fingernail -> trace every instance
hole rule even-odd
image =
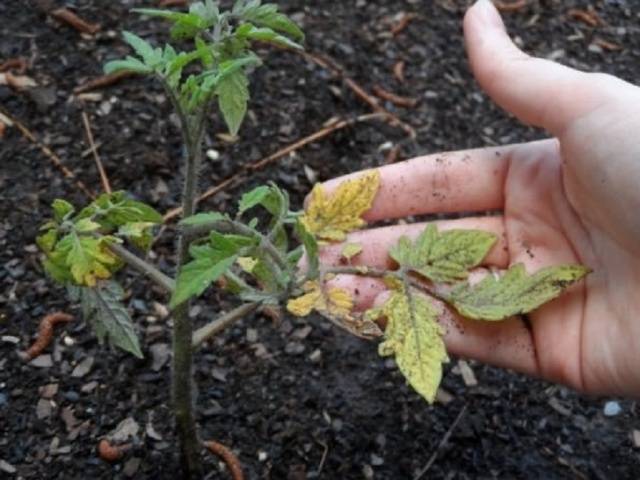
[[[501,17],[499,13],[493,4],[491,0],[478,0],[474,6],[474,8],[478,9],[478,14],[480,19],[486,26],[490,26],[496,28],[505,29],[504,24]]]

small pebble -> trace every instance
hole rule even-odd
[[[622,409],[618,402],[614,401],[610,401],[605,404],[604,409],[604,415],[608,417],[611,417],[619,415],[622,411]]]

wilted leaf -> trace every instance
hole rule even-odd
[[[438,312],[426,296],[412,291],[409,296],[403,289],[394,291],[382,308],[369,312],[368,317],[373,318],[384,316],[387,320],[387,325],[384,333],[385,341],[379,345],[379,354],[383,356],[394,355],[399,368],[407,380],[415,390],[429,402],[433,402],[442,377],[442,363],[448,362],[448,358],[442,337],[443,331],[437,321]]]
[[[53,214],[54,212],[54,218],[56,222],[61,222],[69,215],[75,211],[75,209],[72,204],[71,204],[65,200],[61,199],[56,199],[52,204]]]
[[[100,342],[108,339],[109,343],[131,353],[139,358],[143,357],[137,336],[135,332],[131,318],[121,301],[124,296],[122,289],[116,282],[109,281],[100,283],[94,288],[83,287],[80,292],[83,313],[85,317],[92,325]]]
[[[132,222],[121,226],[117,233],[118,235],[126,238],[137,247],[144,251],[148,251],[153,241],[152,228],[155,223],[147,222]]]
[[[472,286],[466,282],[454,288],[448,295],[448,299],[460,314],[469,318],[485,320],[502,320],[511,316],[528,313],[534,310],[545,303],[557,297],[567,288],[584,277],[591,271],[587,268],[579,265],[568,265],[547,267],[531,275],[527,274],[524,265],[516,264],[509,269],[500,279],[489,275],[477,284]]]
[[[358,177],[358,178],[341,183],[331,197],[326,196],[322,185],[318,184],[314,187],[309,204],[304,214],[301,218],[302,223],[308,232],[323,240],[334,241],[342,241],[348,232],[363,227],[367,223],[360,217],[370,209],[379,187],[380,175],[377,170],[373,170]]]
[[[114,240],[107,237],[97,238],[86,236],[80,236],[74,232],[72,232],[61,239],[56,246],[56,250],[66,254],[65,264],[69,269],[74,280],[78,285],[95,286],[98,279],[106,279],[110,277],[113,270],[119,266],[120,262],[117,256],[108,249],[108,243]]]
[[[469,269],[476,267],[480,264],[496,241],[496,237],[493,233],[477,230],[462,230],[458,229],[438,232],[437,227],[432,224],[427,226],[414,243],[407,237],[401,237],[396,245],[389,250],[389,255],[401,265],[417,272],[435,282],[452,282],[467,278]]]

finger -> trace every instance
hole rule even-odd
[[[475,75],[482,88],[503,108],[525,122],[545,128],[555,135],[559,135],[571,122],[592,111],[609,99],[631,94],[638,97],[632,85],[610,76],[589,74],[543,59],[531,57],[519,49],[510,39],[498,12],[489,0],[480,0],[466,13],[464,21],[465,40],[471,65]]]
[[[430,155],[386,166],[380,168],[380,186],[371,209],[363,217],[369,221],[398,218],[412,215],[466,211],[477,212],[501,209],[504,203],[504,185],[511,153],[517,146],[506,146],[445,153]],[[326,181],[323,186],[329,195],[340,183],[363,174],[361,172]]]
[[[393,263],[388,253],[389,249],[397,243],[400,237],[405,236],[415,240],[424,230],[427,223],[396,225],[354,232],[349,235],[346,242],[360,244],[362,248],[361,252],[350,261],[352,265],[364,265],[375,268],[390,268]],[[509,255],[502,216],[493,216],[491,217],[472,217],[434,222],[440,231],[455,229],[472,229],[490,232],[496,235],[497,241],[483,261],[483,265],[492,265],[503,269],[509,264]],[[322,248],[320,255],[322,265],[339,265],[344,263],[342,252],[344,244],[335,244]]]

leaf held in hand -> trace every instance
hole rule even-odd
[[[333,195],[327,197],[321,184],[314,186],[309,204],[301,220],[307,231],[322,240],[333,241],[341,241],[345,239],[346,233],[363,227],[366,223],[361,217],[372,205],[380,184],[380,174],[376,169],[354,179],[345,181],[339,185]]]
[[[448,300],[460,314],[468,318],[497,321],[516,315],[528,313],[560,295],[568,287],[586,276],[591,271],[586,267],[579,265],[567,265],[547,267],[531,275],[527,274],[523,264],[515,264],[505,274],[498,278],[489,275],[478,283],[472,286],[466,282],[455,287],[448,295]]]
[[[492,233],[479,230],[451,230],[438,232],[437,227],[432,224],[427,226],[414,243],[407,237],[401,237],[396,245],[390,249],[389,253],[392,258],[402,266],[417,272],[432,281],[449,283],[467,278],[469,269],[476,267],[480,264],[497,240],[496,236]]]
[[[348,243],[343,246],[341,253],[342,257],[349,261],[354,257],[358,255],[362,252],[363,248],[360,243]]]
[[[330,316],[334,318],[341,319],[348,317],[353,309],[353,299],[350,294],[346,290],[335,287],[329,287],[325,292],[317,281],[307,281],[304,286],[305,294],[295,299],[290,300],[287,304],[287,308],[289,312],[296,316],[303,317],[309,315],[314,309],[322,314]]]
[[[409,296],[404,289],[394,291],[383,307],[374,310],[367,313],[367,317],[372,318],[383,316],[387,318],[387,324],[384,334],[385,340],[379,346],[379,355],[384,356],[394,355],[399,368],[407,380],[415,390],[429,402],[433,402],[442,377],[442,363],[449,361],[442,338],[443,332],[437,321],[438,312],[427,297],[414,291]]]

